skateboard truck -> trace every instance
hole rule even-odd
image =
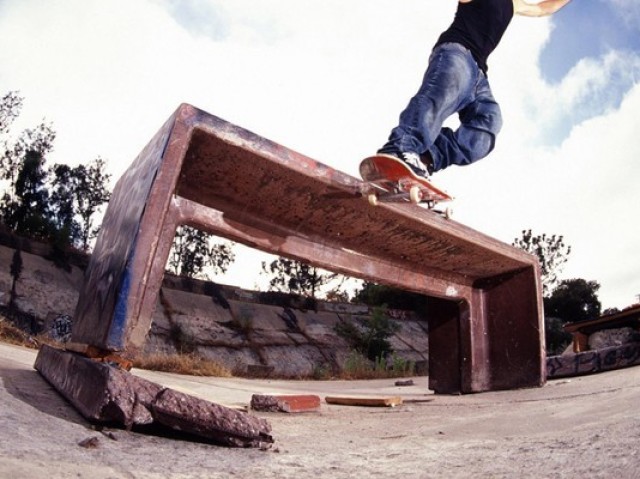
[[[450,208],[442,210],[436,209],[435,206],[440,202],[453,200],[450,195],[434,185],[428,180],[415,174],[406,163],[390,155],[381,154],[363,159],[360,165],[360,174],[366,183],[362,193],[373,207],[380,202],[410,202],[414,204],[426,204],[428,209],[447,218],[451,218],[452,212]]]

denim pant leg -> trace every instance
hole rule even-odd
[[[382,153],[411,152],[422,154],[431,148],[441,132],[443,121],[464,107],[470,94],[475,90],[479,70],[469,51],[460,45],[453,43],[446,43],[436,47],[430,57],[428,67],[419,90],[401,114],[398,126],[392,130],[388,142],[378,151]]]
[[[484,73],[481,72],[474,92],[469,98],[470,102],[459,112],[460,126],[455,132],[449,128],[443,128],[432,146],[429,150],[434,161],[434,171],[442,170],[452,165],[464,166],[472,163],[487,156],[494,149],[496,137],[502,126],[502,118],[500,108],[492,94],[489,83]]]

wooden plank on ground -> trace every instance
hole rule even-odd
[[[352,406],[373,407],[393,407],[403,404],[403,399],[398,396],[370,397],[352,396],[328,396],[324,398],[328,404]]]

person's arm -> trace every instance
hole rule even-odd
[[[538,3],[530,3],[525,0],[513,0],[514,8],[514,13],[520,15],[533,17],[537,17],[550,15],[556,12],[568,4],[572,0],[544,0]]]

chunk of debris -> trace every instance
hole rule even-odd
[[[240,447],[261,447],[274,441],[268,433],[271,428],[265,420],[219,405],[207,402],[184,393],[169,389],[164,389],[150,405],[154,419],[163,424],[179,430],[205,437],[226,445]]]
[[[321,404],[320,397],[316,395],[279,395],[253,394],[251,401],[251,409],[258,411],[267,412],[301,413],[305,412],[319,412]]]
[[[98,447],[99,445],[99,439],[97,436],[93,436],[85,439],[79,442],[78,445],[81,447],[89,449],[94,449]]]
[[[411,379],[407,380],[399,380],[395,382],[395,386],[398,387],[407,387],[412,386],[415,384],[413,380]]]
[[[59,350],[44,344],[36,360],[35,367],[65,398],[71,402],[86,419],[100,423],[117,423],[128,429],[138,425],[158,424],[200,436],[223,445],[238,447],[262,447],[273,442],[270,425],[266,420],[172,390],[134,375],[120,368],[92,360],[73,352]]]

